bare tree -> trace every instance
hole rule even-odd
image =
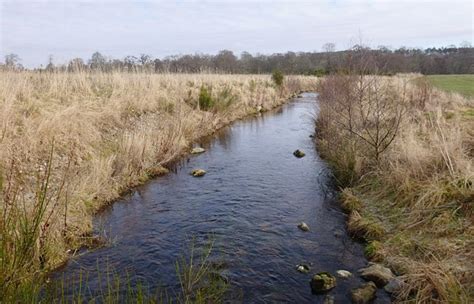
[[[349,75],[335,75],[329,77],[320,84],[320,96],[321,118],[320,126],[328,132],[336,134],[341,132],[346,133],[345,137],[350,138],[352,142],[358,142],[367,146],[376,163],[378,163],[382,154],[392,143],[396,137],[402,120],[406,101],[406,83],[399,88],[389,79],[383,78],[377,75],[367,75],[369,71],[377,71],[376,67],[373,66],[374,62],[370,52],[359,53],[356,63],[351,62],[352,58],[348,60],[351,67]]]
[[[141,65],[141,69],[144,71],[152,71],[153,69],[153,60],[151,56],[146,54],[141,54],[138,59]]]
[[[72,72],[76,72],[83,71],[86,69],[86,66],[82,58],[75,58],[71,60],[70,60],[68,64],[67,70]]]
[[[128,71],[134,71],[138,62],[138,58],[134,56],[129,56],[131,55],[127,56],[126,56],[123,61],[124,61],[124,64]]]
[[[96,70],[104,70],[107,62],[107,60],[105,56],[98,52],[94,52],[96,53],[93,53],[90,60],[89,61],[89,65],[91,69]]]
[[[322,50],[327,53],[330,53],[335,51],[336,47],[335,43],[326,43],[322,46]]]
[[[5,56],[5,65],[7,69],[14,70],[21,68],[21,67],[20,63],[21,59],[17,54],[12,53]]]
[[[216,68],[221,71],[226,71],[232,73],[234,73],[237,67],[237,58],[233,53],[232,51],[226,50],[222,50],[215,56],[214,61],[215,59]]]
[[[54,72],[55,66],[53,62],[53,55],[49,55],[48,59],[48,63],[46,67],[46,71],[52,72],[53,70]]]
[[[334,43],[325,43],[322,47],[323,51],[326,53],[326,63],[325,67],[326,73],[327,73],[333,70],[332,54],[335,50],[336,47]]]

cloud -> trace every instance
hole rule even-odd
[[[339,49],[348,47],[352,40],[362,33],[364,39],[373,46],[381,45],[425,47],[458,44],[464,40],[473,41],[472,1],[382,1],[368,0],[364,1],[344,0],[320,1],[159,1],[148,2],[103,0],[99,1],[23,1],[3,1],[0,12],[0,52],[4,55],[13,51],[21,56],[25,65],[34,66],[45,63],[49,54],[53,54],[58,63],[74,57],[86,58],[96,50],[113,57],[121,57],[131,54],[147,53],[157,57],[182,53],[214,53],[222,49],[230,49],[236,52],[246,51],[265,53],[292,51],[310,51],[318,49],[326,42],[335,42]]]

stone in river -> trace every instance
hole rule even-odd
[[[300,158],[304,157],[305,155],[306,154],[302,151],[298,149],[294,151],[293,154],[295,157]]]
[[[359,270],[361,277],[369,281],[373,282],[380,288],[384,287],[394,276],[392,272],[389,268],[382,266],[384,265],[373,263],[369,263],[369,267],[363,268]]]
[[[308,273],[310,269],[310,267],[308,265],[304,264],[299,264],[296,266],[296,270],[302,273]]]
[[[206,173],[206,171],[202,169],[194,169],[191,173],[192,176],[197,177],[201,177],[205,175]]]
[[[309,226],[304,222],[300,222],[302,223],[298,224],[298,228],[301,230],[306,232],[310,230]]]
[[[197,154],[205,152],[205,149],[201,147],[196,147],[191,150],[191,154]]]
[[[357,304],[362,304],[371,303],[374,299],[376,296],[377,287],[376,286],[373,282],[369,282],[364,284],[360,287],[352,290],[351,293],[352,303]]]
[[[336,286],[336,278],[329,273],[327,272],[322,272],[315,274],[311,280],[310,284],[312,292],[312,293],[317,294],[323,293],[327,292],[332,289]]]
[[[336,273],[339,277],[344,278],[348,278],[352,276],[352,273],[346,270],[337,270]]]

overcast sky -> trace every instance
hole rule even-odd
[[[61,1],[46,1],[0,0],[0,56],[10,53],[19,53],[25,66],[31,67],[46,63],[48,56],[52,54],[56,63],[61,63],[74,57],[88,58],[95,51],[117,58],[144,53],[160,58],[172,54],[199,53],[214,53],[227,48],[238,54],[244,51],[265,53],[320,50],[325,42],[335,42],[337,50],[344,49],[362,37],[364,42],[373,47],[380,45],[418,47],[457,45],[464,41],[473,42],[473,0],[430,1],[374,0],[269,1],[224,0],[216,1],[120,1],[106,0],[84,1],[71,0]]]

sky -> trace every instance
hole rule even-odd
[[[303,1],[260,0],[181,1],[85,0],[44,1],[0,0],[0,62],[6,54],[15,53],[19,55],[24,66],[34,67],[46,64],[51,54],[55,63],[64,63],[75,57],[86,59],[95,51],[114,58],[122,58],[128,55],[148,54],[160,58],[170,55],[197,53],[214,54],[223,49],[233,50],[237,55],[243,51],[266,54],[291,51],[319,51],[326,42],[336,43],[336,50],[346,49],[359,41],[372,47],[384,45],[396,48],[401,46],[420,47],[459,45],[464,41],[473,44],[473,0],[428,1],[412,0],[323,0]]]

